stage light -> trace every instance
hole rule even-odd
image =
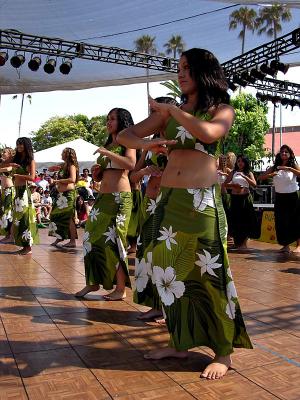
[[[289,99],[289,104],[291,107],[292,112],[293,110],[293,108],[298,105],[299,105],[299,102],[295,99]]]
[[[31,71],[37,71],[39,68],[41,64],[41,58],[37,56],[35,57],[34,57],[28,62],[28,66]]]
[[[283,63],[278,60],[272,60],[270,64],[270,67],[275,70],[279,71],[285,74],[288,70],[289,69],[289,65]]]
[[[254,68],[252,69],[251,70],[250,75],[255,78],[262,81],[263,80],[264,80],[266,76],[267,75],[258,70]]]
[[[289,104],[290,99],[288,98],[282,98],[281,100],[281,104],[284,106],[288,106]]]
[[[280,96],[271,96],[271,101],[276,107],[276,103],[277,104],[281,103],[281,99],[282,100]]]
[[[71,61],[65,61],[60,65],[59,69],[61,73],[65,75],[69,74],[70,70],[72,69],[72,65]]]
[[[250,83],[254,84],[256,82],[256,78],[252,76],[246,71],[245,71],[241,73],[241,78],[245,80]]]
[[[56,60],[54,59],[48,59],[45,65],[44,66],[44,71],[49,74],[52,74],[55,70],[56,64]]]
[[[4,66],[6,62],[8,59],[8,53],[6,52],[0,52],[0,66]]]
[[[230,89],[233,93],[236,89],[237,91],[238,86],[233,83],[233,82],[228,80],[227,82],[229,90]]]
[[[265,63],[260,66],[261,73],[262,71],[265,74],[269,75],[273,77],[275,76],[277,71],[272,68],[269,67],[268,64]]]
[[[169,58],[165,58],[164,60],[163,58],[162,64],[164,67],[171,68],[171,60]]]
[[[15,68],[19,68],[25,61],[25,59],[24,55],[21,55],[15,54],[10,60],[11,65]]]
[[[237,75],[234,75],[233,78],[233,83],[235,83],[241,86],[246,87],[247,85],[247,81],[243,79]]]

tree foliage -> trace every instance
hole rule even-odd
[[[41,126],[39,130],[35,132],[31,132],[33,146],[36,152],[62,143],[81,138],[100,147],[102,145],[107,141],[106,121],[106,117],[105,115],[93,117],[90,119],[86,116],[82,114],[77,114],[77,115],[61,117],[56,116],[49,119]]]
[[[225,152],[231,151],[237,154],[243,154],[253,161],[260,159],[266,155],[266,151],[264,147],[265,135],[270,127],[267,120],[267,114],[268,110],[266,104],[257,101],[255,97],[250,94],[246,94],[242,93],[231,100],[231,105],[234,107],[236,114],[235,122],[224,142],[224,148]]]
[[[166,49],[166,54],[168,55],[172,54],[173,58],[175,58],[181,54],[184,50],[185,48],[185,44],[181,36],[179,35],[172,35],[168,42],[164,44],[164,46]]]
[[[174,98],[177,102],[180,102],[181,97],[181,93],[182,94],[177,80],[172,80],[168,81],[159,83],[171,91],[167,93],[167,96],[170,96]]]
[[[247,7],[242,7],[230,14],[229,24],[229,28],[230,30],[235,29],[237,29],[238,25],[242,25],[242,29],[240,32],[238,36],[242,41],[242,55],[244,52],[245,44],[246,30],[250,30],[253,33],[256,27],[256,19],[257,15],[255,10]]]
[[[290,11],[289,7],[283,4],[276,3],[268,7],[264,7],[260,9],[258,18],[257,18],[256,22],[258,29],[258,34],[266,33],[266,35],[275,39],[277,38],[277,33],[280,33],[282,30],[281,21],[284,22],[290,21],[292,19],[292,15]]]

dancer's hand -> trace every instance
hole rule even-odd
[[[166,146],[169,145],[175,145],[177,142],[177,140],[167,140],[159,138],[158,138],[150,140],[144,142],[146,143],[142,147],[146,150],[150,150],[155,153],[158,154],[168,154],[168,150]]]
[[[151,176],[159,177],[162,176],[162,171],[159,169],[160,168],[154,165],[150,165],[152,166],[148,166],[142,170],[143,174],[148,176],[152,175]]]
[[[158,112],[166,119],[170,118],[171,108],[175,106],[174,105],[165,103],[159,103],[149,96],[149,100],[148,98],[150,110],[153,112]]]
[[[96,155],[94,154],[98,153],[102,155],[107,155],[108,150],[104,147],[102,146],[100,147],[92,154]]]

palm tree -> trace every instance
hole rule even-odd
[[[23,113],[23,109],[24,103],[25,94],[23,92],[22,97],[21,106],[19,120],[19,125],[18,134],[20,138],[21,126]],[[32,97],[29,93],[26,97],[29,101],[29,102],[31,105]],[[13,99],[17,99],[18,95],[14,95],[13,98]]]
[[[277,39],[277,33],[281,32],[282,30],[281,22],[287,22],[291,20],[292,16],[289,7],[282,4],[276,3],[268,7],[264,7],[259,10],[259,15],[256,20],[256,24],[258,29],[258,34],[266,33],[268,37],[273,37],[273,39]]]
[[[181,97],[181,93],[182,94],[177,80],[169,80],[171,81],[162,82],[161,85],[165,87],[171,91],[166,95],[173,97],[176,101],[180,102]]]
[[[242,25],[242,29],[237,37],[242,40],[242,54],[244,53],[245,45],[246,29],[251,30],[253,33],[256,27],[256,20],[257,14],[255,10],[247,7],[242,7],[230,14],[229,24],[229,28],[230,30],[235,29],[237,29],[238,25]]]
[[[153,37],[149,35],[142,35],[142,36],[138,38],[134,41],[135,49],[137,51],[143,53],[150,54],[152,55],[157,53],[155,42],[156,37],[155,36]],[[148,102],[149,94],[149,68],[146,69],[147,83],[147,100]],[[150,113],[150,109],[148,104],[148,114]]]
[[[178,56],[183,52],[185,47],[185,43],[183,41],[181,36],[179,35],[172,35],[168,42],[164,44],[164,46],[166,49],[166,54],[172,54],[174,59],[176,59],[177,54]]]

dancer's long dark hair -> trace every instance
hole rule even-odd
[[[117,133],[133,125],[134,125],[133,119],[130,112],[128,110],[121,108],[114,108],[109,111],[107,118],[112,112],[116,112],[117,118]],[[109,135],[109,136],[104,146],[105,147],[109,146],[112,142],[113,140],[112,135]]]
[[[192,48],[182,53],[182,56],[186,57],[190,70],[191,77],[196,82],[198,95],[196,110],[194,110],[206,113],[212,106],[217,106],[223,103],[225,104],[229,104],[229,94],[227,93],[228,87],[224,72],[217,58],[208,50],[197,48]],[[187,98],[184,94],[182,99],[185,103]]]
[[[76,170],[76,182],[78,181],[79,175],[79,167],[75,150],[72,148],[66,147],[63,151],[63,152],[66,156],[64,161],[63,168],[64,173],[69,175],[70,173],[70,166],[73,165],[75,166]]]
[[[273,172],[278,168],[276,167],[283,165],[283,162],[280,154],[282,150],[286,150],[289,152],[290,156],[287,162],[286,166],[294,168],[297,168],[298,164],[293,151],[289,146],[284,144],[284,145],[281,146],[280,150],[276,155],[273,167],[272,168]]]
[[[31,162],[34,158],[32,143],[30,139],[26,137],[21,137],[17,139],[16,144],[22,144],[24,147],[24,155],[23,153],[19,153],[16,148],[16,152],[13,158],[13,162],[20,165],[26,169],[29,165],[30,167]]]
[[[243,155],[238,155],[236,159],[236,162],[233,171],[239,171],[238,162],[239,158],[240,159],[242,160],[244,164],[243,173],[248,176],[251,170],[250,165],[249,159]]]

